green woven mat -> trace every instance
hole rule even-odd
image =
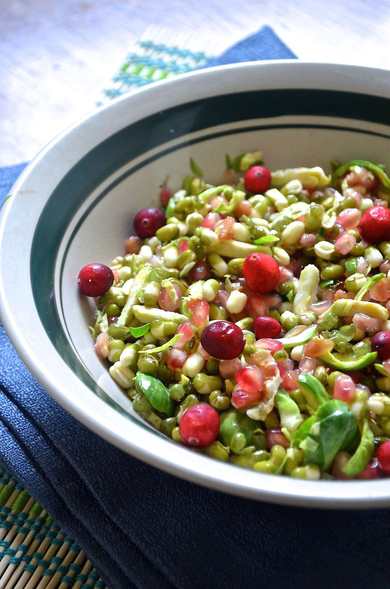
[[[6,589],[50,589],[71,587],[75,589],[82,588],[108,589],[81,548],[63,532],[53,519],[0,465],[0,587]],[[104,97],[100,103],[122,95],[132,89],[158,80],[162,80],[203,66],[210,57],[200,51],[195,51],[168,45],[145,39],[139,41],[113,79],[111,87],[103,92]]]

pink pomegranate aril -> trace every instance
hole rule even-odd
[[[154,236],[157,230],[165,224],[165,214],[160,209],[156,208],[144,208],[137,212],[134,218],[133,223],[134,230],[140,238],[145,238]]]
[[[252,207],[251,203],[247,200],[243,200],[243,201],[239,203],[236,207],[234,211],[235,216],[238,218],[244,215],[247,216],[251,216],[252,211]]]
[[[207,403],[200,403],[192,406],[185,411],[180,419],[179,426],[180,435],[183,442],[188,445],[195,447],[206,447],[216,440],[219,434],[220,418],[218,412]]]
[[[338,253],[342,255],[346,255],[353,249],[356,244],[356,239],[354,236],[347,233],[344,233],[344,234],[337,238],[335,242],[335,248]]]
[[[289,448],[290,444],[286,437],[284,435],[279,428],[274,428],[276,429],[271,429],[266,432],[266,436],[267,446],[270,450],[274,445],[279,445],[285,448]]]
[[[108,357],[109,353],[109,342],[110,338],[106,332],[102,332],[97,336],[95,344],[95,349],[96,353],[101,359],[105,359]]]
[[[80,271],[78,277],[78,284],[81,294],[90,297],[99,297],[105,294],[112,285],[114,281],[114,275],[112,270],[106,265],[99,263],[92,263],[84,266]]]
[[[256,346],[257,348],[261,348],[270,351],[272,355],[273,354],[283,349],[283,344],[282,344],[278,341],[274,339],[268,338],[262,338],[256,341]]]
[[[202,333],[201,342],[204,349],[212,356],[218,359],[229,360],[240,356],[244,348],[245,341],[243,333],[240,327],[233,323],[223,320],[215,321],[206,326]]]
[[[302,236],[299,243],[304,248],[311,248],[316,242],[317,238],[315,234],[304,233]]]
[[[234,230],[235,218],[228,216],[217,224],[215,228],[215,232],[216,232],[220,240],[230,240],[234,238]]]
[[[376,456],[378,460],[380,468],[385,475],[390,475],[390,439],[380,444],[376,451]]]
[[[347,375],[341,375],[336,378],[334,386],[333,394],[333,398],[342,401],[346,403],[351,403],[355,399],[356,391],[356,387],[355,383],[351,377]]]
[[[175,347],[168,351],[165,356],[165,361],[167,365],[170,370],[178,370],[182,368],[187,358],[187,353],[183,350],[179,349]]]
[[[262,372],[257,366],[249,365],[250,366],[243,367],[236,373],[235,377],[238,387],[243,390],[250,393],[260,392],[263,388],[264,380]]]
[[[204,227],[213,230],[217,223],[217,222],[221,220],[221,216],[217,213],[213,212],[209,212],[204,218],[201,224],[201,227]]]
[[[249,408],[254,405],[260,402],[263,395],[261,391],[254,391],[250,392],[239,388],[235,388],[233,392],[231,398],[231,402],[232,406],[238,410],[243,410]]]
[[[350,208],[342,211],[337,217],[336,222],[342,226],[346,230],[355,229],[359,224],[361,216],[361,210],[354,208]]]
[[[178,328],[177,332],[180,336],[180,338],[176,344],[175,343],[175,348],[182,349],[183,349],[186,344],[193,338],[195,334],[194,330],[192,326],[189,322],[185,322]]]
[[[175,311],[179,308],[180,304],[180,298],[182,294],[181,289],[178,284],[174,284],[172,288],[167,288],[165,287],[161,288],[158,299],[158,303],[161,309],[168,311]]]
[[[208,302],[200,299],[191,299],[188,304],[188,308],[191,314],[191,320],[192,324],[199,328],[203,327],[208,323],[209,319],[209,306]]]

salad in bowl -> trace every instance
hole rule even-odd
[[[211,457],[260,472],[304,479],[373,479],[390,475],[390,211],[389,207],[390,180],[382,165],[368,161],[332,162],[330,174],[318,166],[271,170],[264,165],[261,151],[226,157],[226,167],[219,185],[209,184],[198,164],[191,159],[191,174],[183,178],[182,187],[174,192],[166,180],[160,189],[161,208],[142,208],[133,219],[134,234],[125,241],[125,251],[108,265],[95,262],[81,268],[78,278],[80,294],[96,299],[96,317],[90,328],[97,353],[141,417],[161,433]]]

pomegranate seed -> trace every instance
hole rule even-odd
[[[255,334],[257,340],[263,338],[276,338],[280,336],[282,330],[281,325],[276,319],[271,317],[265,316],[259,316],[255,319],[253,327]]]
[[[179,253],[183,253],[189,249],[189,244],[188,240],[181,240],[178,246],[178,249]]]
[[[234,376],[237,372],[242,366],[242,364],[239,358],[235,358],[231,360],[221,360],[219,363],[219,372],[222,378],[226,379]]]
[[[369,480],[379,478],[381,475],[381,471],[378,459],[374,457],[364,470],[359,473],[356,478],[358,479]]]
[[[192,325],[188,322],[184,322],[186,323],[181,324],[177,331],[177,333],[181,336],[179,341],[175,344],[175,348],[181,349],[195,336],[194,331]]]
[[[270,351],[272,355],[273,354],[283,349],[283,345],[278,341],[270,338],[262,338],[256,341],[256,348],[264,349]]]
[[[264,380],[262,372],[257,366],[250,365],[241,368],[237,372],[235,376],[236,381],[239,388],[249,393],[253,393],[261,391],[263,388]]]
[[[160,209],[156,208],[144,208],[137,212],[134,218],[133,222],[133,226],[136,233],[140,238],[145,238],[154,236],[157,230],[165,224],[165,215]]]
[[[279,284],[283,284],[284,282],[289,281],[293,279],[294,275],[292,271],[284,267],[280,267],[280,279]]]
[[[251,392],[237,388],[238,389],[234,389],[231,398],[231,403],[233,407],[239,410],[242,409],[246,409],[258,403],[262,398],[262,391],[255,391]]]
[[[373,349],[377,351],[378,355],[381,360],[386,360],[390,359],[390,331],[380,331],[374,335],[371,341]]]
[[[266,438],[268,450],[269,449],[276,445],[280,445],[285,448],[289,448],[290,444],[286,437],[284,435],[278,427],[274,429],[268,430],[266,432]]]
[[[377,449],[376,454],[377,460],[378,458],[379,465],[383,473],[390,476],[390,440],[388,440],[379,445]]]
[[[205,280],[211,277],[211,273],[208,264],[204,261],[198,261],[189,273],[188,276],[188,282],[195,282],[199,280]]]
[[[280,281],[280,271],[279,266],[273,257],[267,254],[257,253],[253,253],[245,258],[243,266],[243,274],[248,288],[257,293],[268,293],[276,289]]]
[[[252,211],[252,207],[250,202],[247,200],[243,200],[237,205],[234,211],[235,216],[238,218],[244,215],[247,216],[251,216]]]
[[[226,308],[226,305],[229,294],[227,291],[223,290],[219,290],[214,300],[215,304],[222,306],[224,308]]]
[[[245,343],[242,330],[236,324],[223,320],[219,320],[211,323],[204,329],[201,338],[201,342],[204,349],[212,356],[218,359],[231,360],[241,355]]]
[[[210,200],[210,205],[211,209],[217,209],[219,206],[228,204],[227,203],[227,201],[225,197],[221,195],[217,196],[216,196]]]
[[[208,302],[201,299],[193,299],[188,302],[188,308],[191,313],[191,320],[193,324],[197,327],[204,327],[208,323],[209,319],[209,306]]]
[[[217,224],[215,230],[221,240],[225,240],[229,239],[230,240],[234,238],[234,232],[235,218],[228,216]]]
[[[187,358],[187,353],[183,350],[182,350],[175,347],[166,352],[165,361],[167,365],[170,370],[178,370],[182,368]]]
[[[218,213],[212,212],[206,215],[203,220],[201,224],[201,228],[202,227],[208,228],[213,230],[217,223],[217,222],[221,220],[221,216]]]
[[[333,398],[342,401],[346,403],[351,403],[355,398],[356,391],[356,387],[355,383],[351,377],[347,375],[341,375],[336,378],[333,391]]]
[[[378,283],[371,288],[369,292],[369,295],[373,300],[381,302],[387,302],[390,298],[390,279],[386,277],[381,279]]]
[[[103,332],[98,335],[96,339],[95,345],[95,349],[96,353],[100,358],[105,359],[108,357],[109,353],[109,339],[110,339],[107,333]]]
[[[165,184],[163,184],[160,189],[160,195],[159,193],[161,205],[165,208],[166,208],[170,199],[172,195],[172,190]]]
[[[342,255],[345,255],[349,253],[353,248],[356,244],[356,239],[354,236],[347,233],[344,233],[344,234],[337,238],[335,242],[335,247],[336,251]]]
[[[185,444],[197,447],[204,447],[208,446],[217,439],[219,432],[220,420],[218,412],[212,407],[206,403],[199,403],[188,408],[183,414],[180,420],[179,427],[181,438]]]
[[[141,247],[141,239],[137,236],[130,236],[125,242],[125,253],[128,254],[137,254],[139,251]]]
[[[349,208],[342,211],[338,216],[336,220],[337,224],[341,225],[345,230],[355,229],[359,224],[361,217],[361,211],[355,208]]]
[[[158,303],[161,309],[168,311],[175,311],[179,308],[180,304],[180,298],[182,294],[181,287],[177,284],[173,284],[173,289],[165,287],[161,288],[158,299]]]
[[[369,243],[377,243],[381,241],[386,241],[390,240],[390,209],[380,206],[374,206],[366,211],[363,215],[359,225],[360,232],[365,241]]]
[[[78,277],[78,284],[80,292],[84,295],[90,297],[100,297],[111,287],[114,281],[114,276],[112,270],[106,265],[99,263],[92,263],[84,266],[80,271]]]
[[[244,183],[246,191],[254,194],[257,193],[264,193],[270,188],[272,176],[270,171],[267,167],[256,165],[249,168],[244,175]]]

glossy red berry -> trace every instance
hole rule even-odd
[[[276,338],[280,336],[282,330],[281,325],[275,318],[267,316],[258,316],[255,320],[253,325],[254,333],[255,331],[256,340],[264,338]]]
[[[390,240],[390,209],[383,206],[374,206],[366,211],[362,217],[359,226],[360,233],[364,240],[369,243],[376,243]]]
[[[181,439],[185,444],[196,447],[206,447],[216,440],[219,434],[220,418],[218,412],[207,403],[199,403],[188,408],[183,414],[179,423],[179,428]]]
[[[271,184],[271,171],[267,167],[256,165],[249,168],[246,172],[244,176],[244,183],[246,191],[254,194],[257,193],[264,193],[270,188]]]
[[[248,288],[256,293],[262,294],[271,292],[276,289],[280,281],[280,269],[278,264],[272,256],[262,253],[253,253],[246,257],[243,266],[243,274]]]
[[[84,295],[90,297],[100,297],[111,287],[114,281],[114,275],[111,269],[106,265],[99,263],[92,263],[84,266],[80,271],[78,275],[78,284],[80,292]]]
[[[380,359],[385,360],[390,359],[390,331],[380,331],[373,336],[371,341],[373,349],[377,352]]]
[[[378,458],[379,465],[383,473],[390,476],[390,440],[388,440],[379,445],[377,449],[376,454],[377,460]]]
[[[223,320],[218,320],[208,324],[202,332],[201,341],[202,346],[206,352],[217,359],[226,360],[230,360],[240,356],[244,348],[244,336],[240,327],[233,323]]]
[[[157,230],[165,224],[165,214],[160,209],[156,208],[144,208],[137,212],[134,218],[133,223],[134,230],[140,238],[146,238],[154,236]]]
[[[378,458],[374,457],[364,470],[359,473],[356,478],[358,479],[369,480],[379,478],[381,475],[381,470],[380,468]]]

